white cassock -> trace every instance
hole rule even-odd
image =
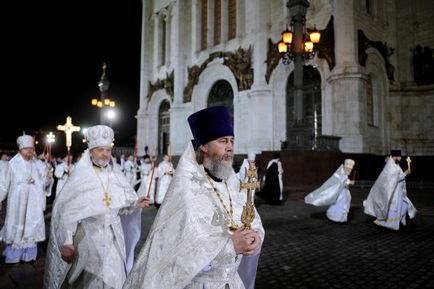
[[[160,205],[163,201],[167,191],[172,179],[172,176],[174,172],[173,165],[171,162],[163,160],[158,166],[157,169],[157,175],[158,179],[157,188],[155,199],[155,203]]]
[[[134,187],[135,183],[136,185],[137,173],[136,166],[134,162],[130,160],[127,160],[125,163],[124,173],[129,183]]]
[[[242,165],[241,165],[239,170],[237,174],[238,179],[243,182],[246,182],[247,180],[246,175],[246,171],[249,167],[249,163],[247,158],[246,157],[243,161]]]
[[[27,161],[18,153],[9,161],[9,165],[4,167],[1,172],[2,176],[0,180],[0,201],[2,202],[7,196],[7,202],[5,222],[3,227],[0,231],[0,240],[11,246],[15,250],[24,250],[27,248],[35,247],[37,242],[45,241],[45,227],[44,212],[49,188],[52,183],[52,179],[48,175],[48,167],[35,158]],[[36,247],[33,256],[21,257],[17,255],[18,261],[23,258],[24,262],[36,259]],[[9,254],[6,249],[5,253],[7,258]],[[18,254],[16,251],[13,255]]]
[[[155,169],[153,175],[152,172],[153,168],[152,163],[145,163],[140,166],[141,178],[141,182],[139,187],[137,190],[137,195],[140,196],[147,196],[149,190],[150,204],[154,204],[155,198],[155,179],[157,174]]]
[[[348,188],[350,181],[344,170],[343,165],[340,166],[333,175],[317,189],[310,193],[305,198],[305,203],[317,206],[329,206],[327,213],[327,217],[331,220],[337,222],[346,222],[351,202],[351,195]]]
[[[245,288],[237,272],[241,257],[236,255],[228,227],[228,218],[214,190],[208,181],[203,168],[196,161],[196,156],[191,142],[182,155],[168,191],[155,219],[146,241],[124,285],[123,289],[165,289],[200,288],[215,289],[222,288],[241,289]],[[238,225],[241,225],[240,219],[246,195],[239,192],[239,181],[234,173],[227,182],[233,201],[234,219]],[[259,215],[256,213],[252,228],[258,232],[262,240],[265,236]],[[222,183],[213,182],[215,187],[221,193],[227,207],[228,194]]]
[[[72,171],[72,165],[68,165],[68,162],[63,161],[63,162],[56,166],[55,171],[54,169],[54,174],[57,178],[56,192],[56,196],[57,198],[61,191],[69,176]],[[70,173],[69,171],[70,169],[71,171]]]
[[[410,218],[414,218],[416,214],[416,209],[410,200],[407,196],[405,177],[407,177],[399,165],[391,158],[389,158],[386,164],[370,191],[367,198],[363,203],[365,213],[372,216],[376,217],[375,224],[399,231],[400,223],[404,225],[406,224],[406,217],[407,213]]]
[[[119,165],[113,162],[104,169],[95,169],[91,162],[88,149],[86,150],[63,188],[62,192],[55,202],[52,214],[50,236],[47,251],[44,281],[44,289],[58,289],[66,282],[73,283],[91,277],[93,281],[81,285],[85,288],[89,289],[98,288],[109,288],[120,289],[132,264],[134,253],[134,248],[140,236],[140,221],[141,209],[136,208],[137,195],[122,173]],[[73,243],[79,255],[72,265],[62,261],[59,249],[65,244]],[[109,205],[103,201],[105,190],[112,200]]]

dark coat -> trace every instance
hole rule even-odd
[[[278,166],[276,162],[273,162],[267,170],[265,176],[265,182],[264,186],[261,191],[260,190],[259,196],[265,199],[265,203],[267,204],[276,205],[280,205],[281,203],[280,197],[281,193],[280,190],[279,179]]]

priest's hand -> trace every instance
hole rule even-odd
[[[137,201],[137,207],[142,208],[149,207],[150,203],[150,197],[139,197],[139,199]]]
[[[261,239],[259,235],[256,231],[247,231],[250,233],[245,236],[251,241],[251,242],[244,250],[242,254],[245,255],[253,255],[257,253],[260,248],[262,243]]]
[[[72,245],[63,245],[61,251],[61,257],[64,261],[68,263],[72,263],[74,261],[75,257],[75,247]]]
[[[235,251],[238,254],[248,255],[252,255],[256,253],[259,249],[261,245],[261,240],[258,233],[254,231],[250,230],[244,230],[244,227],[242,227],[233,233],[232,238],[233,243]]]

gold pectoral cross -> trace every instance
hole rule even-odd
[[[106,207],[110,206],[112,200],[110,196],[107,192],[104,192],[103,202],[105,206],[108,206]]]

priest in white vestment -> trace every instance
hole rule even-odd
[[[241,182],[246,182],[247,180],[247,176],[246,172],[250,165],[250,163],[255,164],[255,154],[253,153],[249,153],[247,157],[247,158],[244,159],[242,164],[237,174],[237,176]]]
[[[354,181],[349,179],[348,177],[353,169],[355,162],[351,159],[346,159],[342,165],[336,170],[332,176],[317,189],[310,193],[305,198],[305,203],[317,206],[329,206],[327,210],[327,216],[329,220],[336,222],[347,222],[347,218],[350,208],[351,200],[351,196],[348,186],[354,184]]]
[[[141,179],[139,188],[137,190],[137,195],[140,196],[149,196],[150,202],[150,204],[154,204],[155,198],[155,190],[156,178],[157,174],[156,171],[155,162],[151,162],[151,157],[150,159],[149,155],[145,155],[143,163],[140,165],[140,169]]]
[[[387,159],[386,164],[370,191],[368,197],[363,203],[365,213],[375,217],[374,223],[392,230],[399,230],[401,224],[406,226],[406,218],[408,213],[409,218],[414,218],[416,214],[416,209],[410,200],[407,196],[405,177],[412,172],[409,167],[404,173],[399,164],[401,160],[401,150],[391,150],[391,156]]]
[[[137,167],[134,156],[132,155],[130,155],[124,165],[124,173],[129,183],[134,187],[136,183],[137,179]]]
[[[54,171],[54,175],[55,175],[57,179],[56,190],[56,197],[59,195],[63,187],[72,171],[73,167],[73,164],[71,164],[71,156],[66,155],[63,159],[62,162],[55,167]]]
[[[259,215],[255,210],[255,218],[251,225],[252,230],[244,230],[240,221],[243,207],[246,203],[246,194],[239,191],[239,181],[232,168],[233,152],[233,131],[231,118],[227,108],[219,106],[205,109],[192,114],[188,119],[194,138],[194,147],[190,142],[180,159],[170,186],[143,247],[124,285],[124,289],[188,289],[197,288],[218,289],[222,288],[241,289],[245,288],[237,272],[242,256],[257,254],[261,247],[264,236],[264,232]]]
[[[173,177],[174,171],[173,165],[168,155],[164,155],[163,157],[163,161],[158,165],[157,170],[157,175],[158,179],[157,184],[157,189],[155,197],[155,205],[158,209],[162,203],[164,199],[169,186]]]
[[[36,260],[37,256],[37,243],[45,240],[45,224],[44,213],[46,202],[46,198],[49,193],[48,189],[53,182],[52,175],[50,175],[49,167],[45,165],[41,166],[39,160],[34,157],[34,140],[32,136],[26,135],[18,137],[17,142],[20,151],[9,161],[8,166],[3,169],[2,176],[0,180],[0,204],[7,198],[6,215],[4,226],[0,231],[0,241],[6,243],[6,247],[2,254],[5,256],[5,263],[18,263],[21,261],[27,262]]]
[[[120,289],[133,262],[134,248],[140,236],[141,208],[148,206],[149,199],[139,198],[112,157],[112,143],[114,135],[113,130],[107,126],[98,125],[88,128],[86,135],[86,139],[89,149],[84,152],[80,160],[76,165],[73,172],[64,186],[60,195],[55,201],[52,214],[50,236],[47,251],[44,281],[44,289],[77,288],[90,289],[103,288]]]

